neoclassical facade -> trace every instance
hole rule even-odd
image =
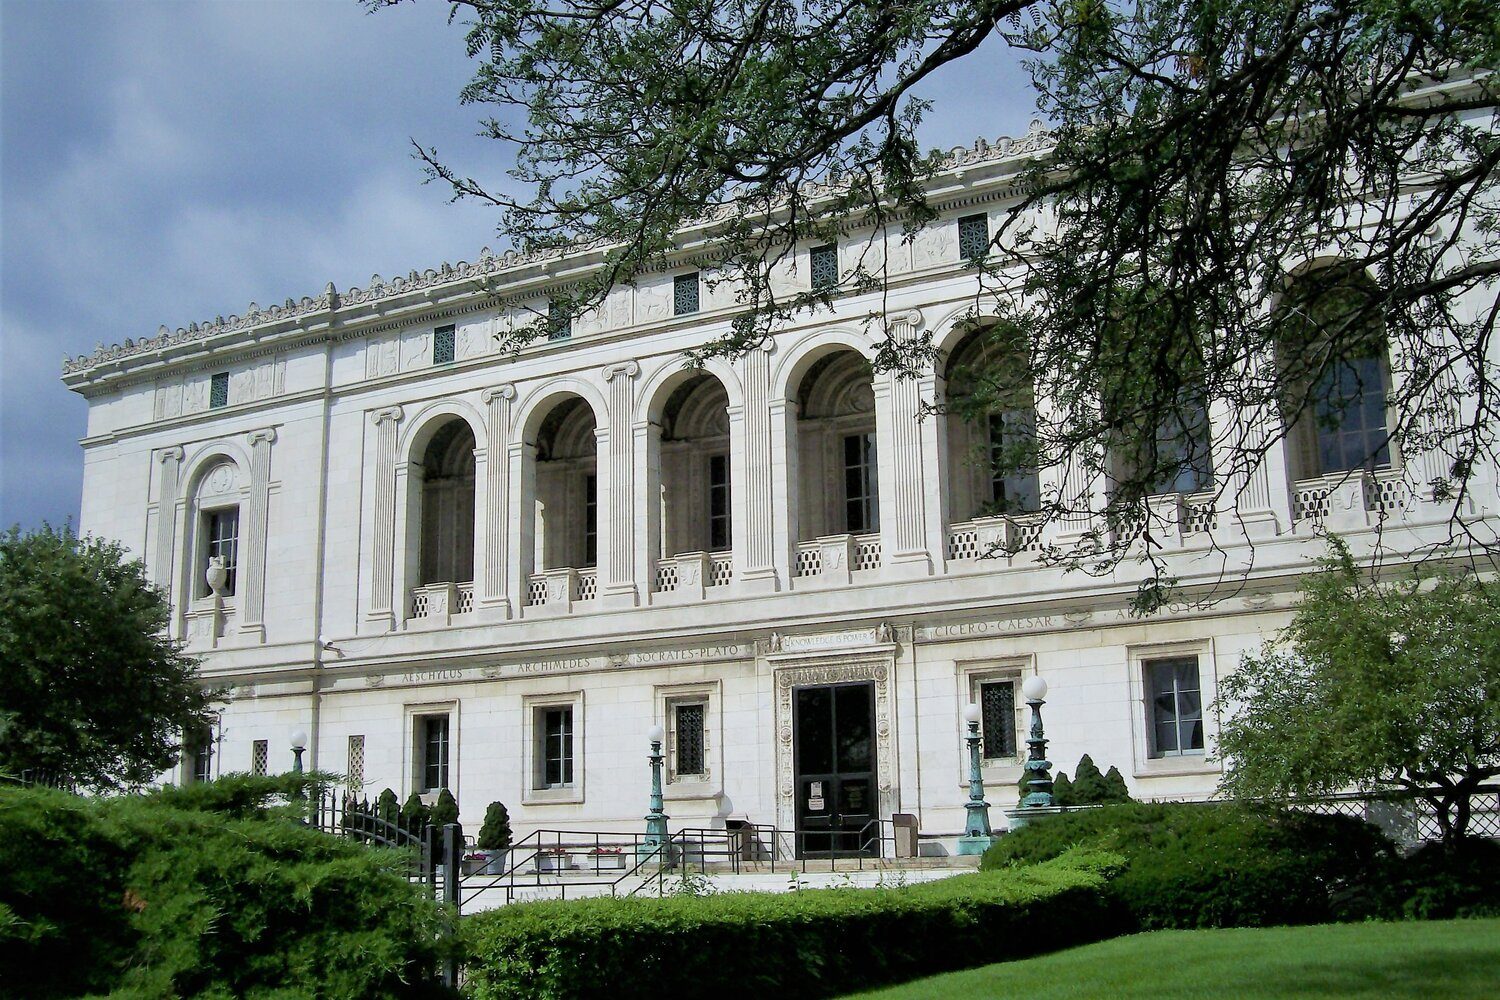
[[[838,831],[908,812],[926,834],[960,833],[967,787],[960,714],[970,701],[982,706],[984,775],[991,803],[1012,805],[1025,747],[1020,680],[1045,675],[1051,760],[1070,772],[1082,754],[1120,768],[1139,797],[1206,797],[1221,776],[1213,751],[1220,680],[1280,625],[1327,527],[1369,552],[1378,530],[1392,552],[1447,539],[1450,508],[1423,495],[1443,457],[1383,450],[1389,358],[1356,359],[1359,391],[1329,386],[1340,421],[1305,419],[1246,480],[1219,489],[1208,426],[1237,416],[1206,404],[1198,457],[1151,502],[1171,526],[1162,557],[1188,590],[1230,576],[1238,585],[1215,603],[1131,616],[1138,567],[1127,559],[1108,577],[1066,574],[1036,558],[1050,537],[1080,526],[1040,524],[1031,512],[1063,473],[1049,468],[1002,474],[994,460],[1045,402],[1019,389],[984,422],[921,414],[962,387],[961,369],[977,353],[973,274],[960,257],[1005,211],[1017,163],[1043,142],[1038,134],[954,151],[935,202],[942,216],[907,242],[899,228],[799,250],[778,277],[789,289],[838,278],[875,251],[892,277],[884,298],[850,289],[740,359],[686,368],[682,352],[726,328],[736,308],[732,288],[706,279],[690,252],[518,354],[499,353],[496,335],[535,316],[591,257],[497,255],[306,298],[118,345],[65,363],[64,383],[90,400],[81,528],[125,542],[172,598],[174,632],[230,696],[213,731],[195,736],[176,780],[291,766],[290,733],[307,731],[311,761],[365,794],[454,791],[468,825],[495,799],[507,803],[517,829],[636,830],[647,801],[646,730],[666,729],[670,826],[721,826],[729,820]],[[914,380],[871,370],[876,336],[932,335],[939,358]],[[1468,515],[1492,517],[1496,477],[1482,470]]]

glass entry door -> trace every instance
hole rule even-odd
[[[796,816],[800,856],[845,856],[878,853],[879,840],[877,827],[871,822],[878,816],[874,730],[874,684],[867,682],[837,685],[800,687],[794,690],[794,731],[796,770]]]

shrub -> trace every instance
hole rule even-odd
[[[1444,919],[1462,917],[1500,916],[1500,843],[1476,838],[1464,838],[1456,841],[1424,845],[1408,858],[1396,859],[1390,866],[1390,877],[1386,880],[1389,915],[1423,919]]]
[[[441,951],[442,913],[404,878],[404,855],[362,847],[278,817],[244,818],[246,784],[222,797],[198,792],[198,802],[233,802],[227,810],[180,809],[181,792],[93,801],[46,790],[0,788],[0,965],[11,988],[15,970],[26,970],[25,997],[45,998],[117,991],[120,996],[205,998],[313,996],[331,998],[420,996]]]
[[[507,808],[503,803],[496,801],[488,805],[483,823],[476,840],[476,847],[481,850],[490,850],[499,851],[508,849],[512,841],[512,835]]]
[[[396,793],[388,787],[382,790],[375,803],[375,812],[380,819],[391,824],[397,823],[400,817],[400,810]]]
[[[1053,796],[1055,804],[1061,806],[1066,806],[1074,804],[1072,800],[1072,784],[1066,772],[1058,772],[1053,783]]]
[[[965,966],[995,962],[1110,936],[1124,924],[1102,887],[1120,862],[1117,856],[1076,852],[1044,864],[1011,871],[976,873],[898,889],[814,890],[782,894],[745,893],[641,899],[595,899],[518,904],[465,919],[469,950],[468,987],[474,1000],[509,998],[653,998],[683,996],[732,996],[821,997]]]
[[[430,820],[431,810],[421,799],[419,793],[413,791],[400,809],[400,819],[402,823],[408,830],[419,831]]]
[[[985,855],[981,866],[987,870],[1046,861],[1073,847],[1117,852],[1127,859],[1127,868],[1108,889],[1131,914],[1140,929],[1185,928],[1313,923],[1373,915],[1379,907],[1375,895],[1384,868],[1393,856],[1390,843],[1374,827],[1350,817],[1317,815],[1235,804],[1134,804],[1108,806],[1038,820],[1002,837]]]
[[[442,788],[436,801],[431,808],[429,820],[432,824],[439,826],[458,822],[459,810],[455,798],[447,788]]]

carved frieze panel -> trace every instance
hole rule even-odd
[[[173,379],[157,381],[154,394],[154,417],[159,420],[208,410],[212,372],[204,371]],[[280,354],[260,359],[256,363],[229,371],[229,404],[234,404],[271,398],[285,392],[285,360]]]

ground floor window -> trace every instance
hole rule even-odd
[[[212,762],[214,747],[214,734],[211,726],[206,724],[192,731],[187,742],[190,780],[194,782],[205,782],[213,779]]]
[[[416,716],[417,780],[418,790],[424,792],[434,792],[449,786],[450,717],[447,713]]]
[[[706,749],[706,727],[707,705],[702,701],[674,702],[671,709],[671,730],[669,735],[672,776],[680,778],[699,778],[705,776],[707,770]]]
[[[1143,665],[1147,699],[1149,752],[1150,757],[1158,758],[1201,753],[1204,748],[1203,720],[1198,656],[1188,655],[1145,660]]]
[[[357,791],[364,786],[365,737],[361,735],[352,735],[348,737],[347,752],[347,786],[352,791]]]
[[[1015,683],[1012,679],[980,681],[978,702],[981,709],[982,756],[986,760],[1014,759],[1017,755],[1017,737]]]
[[[567,787],[573,785],[574,775],[573,727],[573,710],[571,706],[541,708],[539,732],[542,744],[538,756],[540,767],[538,787],[545,788]]]
[[[269,742],[265,740],[255,740],[252,745],[250,774],[257,776],[264,776],[268,773],[269,757]]]

